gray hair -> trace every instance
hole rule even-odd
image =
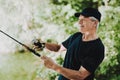
[[[96,18],[92,16],[93,17],[88,17],[93,21],[98,21],[97,28],[98,30],[99,24],[98,18],[97,20]]]

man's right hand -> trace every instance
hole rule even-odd
[[[34,39],[33,41],[32,39],[33,49],[39,51],[40,51],[44,49],[45,45],[46,44],[39,39]]]

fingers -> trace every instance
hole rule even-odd
[[[41,56],[42,61],[43,60],[47,60],[49,58],[46,56]]]
[[[41,41],[41,39],[34,39],[32,40],[33,48],[33,49],[38,51],[42,51],[44,47],[44,45]]]
[[[47,58],[45,56],[41,56],[41,59],[45,60],[43,59]]]
[[[41,58],[44,62],[45,63],[49,63],[53,62],[52,59],[46,56],[41,56]]]
[[[33,48],[34,50],[40,48],[37,46],[33,46]]]
[[[41,60],[42,59],[45,66],[48,67],[49,65],[49,60],[47,56],[41,56]]]
[[[42,49],[37,46],[34,45],[33,48],[35,51],[41,51]]]

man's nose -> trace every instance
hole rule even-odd
[[[79,24],[82,25],[83,21],[81,20],[79,20]]]

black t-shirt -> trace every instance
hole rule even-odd
[[[100,39],[101,38],[95,39],[97,40],[87,41],[82,41],[82,34],[79,32],[76,33],[71,36],[65,41],[62,44],[67,50],[65,57],[65,58],[64,62],[63,67],[74,70],[79,70],[81,66],[82,66],[92,74],[85,79],[86,80],[93,80],[94,78],[94,73],[96,69],[102,61],[104,58],[104,46]],[[64,77],[65,76],[60,75],[58,80],[70,80]]]

